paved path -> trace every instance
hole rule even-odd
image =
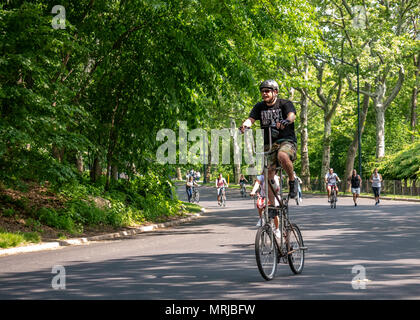
[[[207,213],[197,220],[182,225],[132,237],[128,239],[101,242],[55,250],[0,257],[0,299],[227,299],[420,299],[420,203],[384,200],[376,207],[373,199],[360,199],[358,208],[353,206],[351,198],[339,198],[337,209],[330,209],[325,197],[316,196],[306,197],[302,206],[290,205],[291,219],[300,226],[308,250],[302,275],[293,275],[288,265],[280,265],[275,280],[268,282],[262,279],[256,267],[254,250],[257,216],[252,200],[241,200],[238,190],[229,189],[227,208],[218,208],[215,198],[215,189],[204,187],[201,193],[201,205],[207,208]],[[54,290],[52,286],[53,278],[58,275],[52,272],[53,266],[63,265],[66,275],[65,290]],[[366,281],[351,282],[357,276]]]

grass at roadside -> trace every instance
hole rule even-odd
[[[200,206],[196,204],[186,202],[182,202],[182,205],[185,207],[184,212],[189,213],[197,213],[201,212],[201,206]]]
[[[32,243],[36,243],[40,242],[41,238],[39,234],[36,232],[19,232],[15,233],[9,232],[4,231],[6,230],[0,229],[0,248],[7,248]]]

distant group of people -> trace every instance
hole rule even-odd
[[[357,206],[357,198],[359,197],[362,183],[362,179],[355,169],[354,169],[351,176],[347,179],[351,184],[351,190],[353,197],[354,206]],[[378,169],[375,167],[374,171],[369,180],[371,182],[374,195],[375,199],[375,205],[378,205],[380,202],[380,192],[383,180],[381,175],[378,173]],[[334,173],[333,168],[330,168],[328,173],[325,175],[325,179],[328,196],[328,200],[330,203],[331,189],[335,187],[338,191],[337,182],[341,182],[341,181],[336,173]]]
[[[353,197],[354,206],[357,206],[357,201],[360,195],[362,183],[362,179],[355,169],[354,169],[351,176],[347,179],[351,185],[351,190]],[[372,189],[375,199],[375,205],[380,204],[380,193],[383,180],[376,167],[369,180],[372,185]],[[328,202],[330,202],[331,192],[332,188],[336,188],[338,194],[338,184],[341,180],[331,167],[324,178],[328,195]],[[200,172],[191,170],[187,173],[186,189],[189,203],[191,201],[192,193],[194,187],[198,186],[197,182],[201,177]],[[229,185],[227,183],[220,172],[216,180],[217,196],[218,203],[220,203],[221,190]],[[264,176],[261,174],[256,177],[254,187],[250,194],[252,196],[256,194],[257,190],[261,190],[263,193]],[[300,199],[302,199],[302,193],[301,188],[302,180],[293,171],[297,187],[297,194]],[[248,181],[242,173],[239,179],[240,186],[246,183],[248,183]],[[277,175],[273,178],[277,185],[279,185],[279,178]],[[260,220],[257,224],[261,224]]]
[[[191,177],[194,181],[199,181],[201,176],[201,175],[199,171],[195,171],[194,169],[190,169],[192,170],[188,171],[186,175],[188,181]]]

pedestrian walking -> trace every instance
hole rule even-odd
[[[360,176],[361,175],[358,175],[356,170],[354,169],[351,176],[347,179],[351,181],[351,191],[353,195],[354,206],[357,206],[357,198],[359,197],[360,193],[360,188],[362,184],[362,180]]]
[[[376,168],[375,168],[370,180],[370,181],[372,184],[372,189],[374,194],[375,200],[375,205],[378,205],[380,202],[380,198],[379,200],[381,188],[381,184],[383,180],[381,175],[378,173],[378,169]]]

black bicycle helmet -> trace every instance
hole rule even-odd
[[[269,88],[267,89],[275,90],[279,91],[279,87],[278,83],[274,80],[270,79],[271,80],[266,80],[261,83],[259,88],[260,90],[260,91],[264,88]]]

